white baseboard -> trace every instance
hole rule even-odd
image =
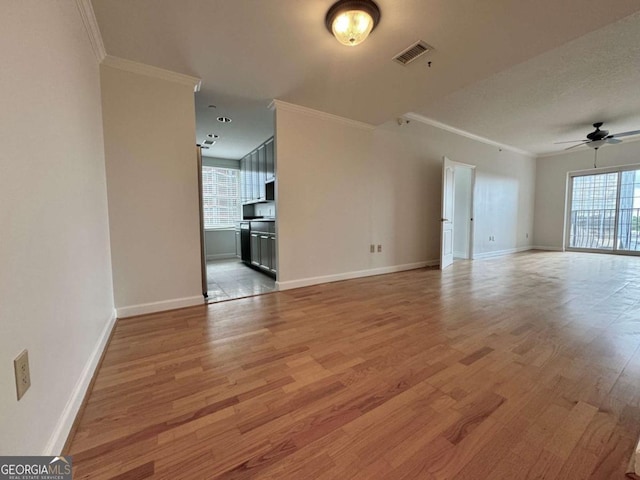
[[[229,253],[225,254],[220,254],[206,255],[206,259],[207,261],[224,259],[239,258],[234,254],[236,253],[227,254]]]
[[[92,353],[84,367],[81,374],[57,423],[55,428],[46,445],[42,455],[49,456],[56,456],[60,455],[83,401],[108,340],[115,325],[117,318],[115,309],[107,322],[96,344]]]
[[[204,304],[206,299],[201,295],[196,296],[187,297],[136,305],[117,308],[117,318],[123,318],[152,313]]]
[[[276,285],[280,291],[320,284],[378,275],[397,272],[422,268],[429,266],[435,266],[439,264],[439,260],[425,261],[407,264],[356,271],[348,272],[337,274],[314,277],[310,277],[302,279],[281,282],[277,280]]]
[[[533,246],[530,248],[534,250],[551,251],[564,251],[564,249],[560,247],[544,246]]]
[[[479,253],[473,253],[473,259],[475,260],[495,257],[517,253],[534,249],[530,246],[519,247],[515,248],[496,251],[487,252]]]

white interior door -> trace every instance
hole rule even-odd
[[[454,165],[448,158],[443,157],[442,187],[441,234],[440,265],[440,269],[444,269],[453,263],[453,225],[454,203]]]

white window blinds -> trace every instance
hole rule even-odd
[[[203,205],[204,225],[205,229],[234,227],[237,222],[241,220],[241,207],[239,173],[237,169],[203,166],[202,171],[203,195]]]

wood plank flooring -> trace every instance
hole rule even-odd
[[[628,458],[640,433],[640,258],[575,253],[537,252],[456,264],[444,272],[425,269],[323,285],[119,321],[71,445],[75,478],[268,479],[580,479],[622,479]]]

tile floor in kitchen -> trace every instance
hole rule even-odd
[[[276,290],[275,284],[275,280],[268,276],[256,271],[242,263],[237,257],[230,259],[226,259],[207,261],[208,299],[208,303],[212,303],[227,300],[268,293]]]

